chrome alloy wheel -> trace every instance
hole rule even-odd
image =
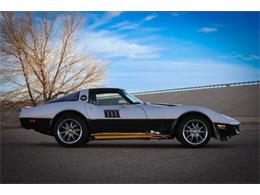
[[[73,144],[75,143],[81,138],[82,134],[82,128],[80,124],[77,120],[73,119],[65,119],[59,123],[58,129],[57,133],[60,140],[65,143],[68,144]]]
[[[207,126],[203,121],[196,119],[192,119],[185,123],[184,127],[183,128],[183,136],[184,138],[189,144],[194,145],[198,145],[204,142],[207,138],[208,134],[208,130]]]

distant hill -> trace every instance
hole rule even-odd
[[[260,117],[259,110],[259,103],[260,83],[255,85],[237,86],[228,86],[219,88],[201,89],[194,90],[190,91],[179,91],[156,93],[149,93],[141,95],[135,95],[143,101],[153,103],[160,103],[183,104],[193,104],[205,106],[227,115],[235,117]]]

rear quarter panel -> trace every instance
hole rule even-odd
[[[20,118],[53,118],[59,113],[63,111],[70,110],[76,111],[79,112],[85,116],[88,117],[84,106],[84,102],[76,101],[70,101],[66,102],[58,102],[45,104],[39,105],[35,107],[29,108],[22,108],[20,116]]]

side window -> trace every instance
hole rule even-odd
[[[89,102],[96,105],[104,106],[115,105],[120,105],[129,103],[124,99],[126,98],[122,97],[119,93],[96,93],[98,94],[93,94],[92,96],[92,100]]]
[[[75,93],[71,93],[62,97],[49,101],[48,103],[60,102],[71,101],[78,101],[79,97],[79,92],[73,92]]]

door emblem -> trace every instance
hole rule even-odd
[[[86,101],[87,100],[87,96],[85,95],[83,95],[79,98],[83,101]]]
[[[120,118],[120,115],[119,110],[104,110],[104,114],[106,118]]]

